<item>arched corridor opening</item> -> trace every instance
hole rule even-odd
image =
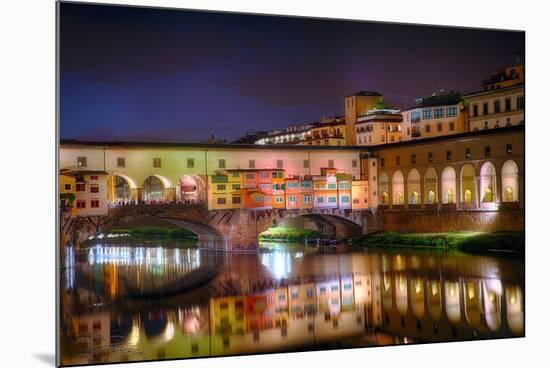
[[[451,204],[455,203],[456,183],[456,175],[455,170],[451,166],[447,166],[442,173],[442,182],[443,204]]]
[[[110,203],[117,205],[124,205],[138,202],[137,201],[137,194],[135,181],[128,177],[123,175],[118,174],[114,174],[109,177],[108,182],[108,187],[109,199]]]
[[[170,194],[170,190],[171,186],[167,179],[157,175],[151,175],[144,181],[143,186],[143,200],[147,203],[156,203],[171,202]]]
[[[462,194],[461,203],[464,204],[474,204],[473,194],[475,191],[475,171],[474,167],[470,164],[466,164],[461,171],[461,178],[460,178]]]
[[[379,204],[382,205],[388,205],[390,204],[389,191],[389,180],[388,176],[385,172],[381,172],[379,176],[378,177],[378,184],[379,200]]]
[[[421,192],[420,175],[417,169],[413,169],[408,172],[407,178],[408,203],[412,205],[417,205],[421,204],[420,193]]]
[[[519,184],[518,167],[515,161],[509,160],[503,164],[501,173],[503,193],[502,198],[502,202],[519,202]]]
[[[437,203],[437,191],[438,181],[437,174],[436,170],[432,167],[431,167],[426,170],[424,177],[425,197],[425,204],[432,205]]]
[[[400,170],[396,170],[393,175],[392,178],[392,191],[393,205],[403,205],[404,203],[403,197],[404,189],[404,178],[403,174]]]
[[[496,191],[496,170],[494,166],[491,162],[486,162],[481,166],[480,173],[480,195],[482,203],[492,203],[496,201],[495,195]]]
[[[205,200],[205,185],[203,179],[196,175],[184,175],[179,181],[176,190],[176,195],[179,202],[186,203],[196,203],[201,202]]]

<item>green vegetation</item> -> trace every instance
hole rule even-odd
[[[67,199],[68,200],[71,207],[74,205],[75,198],[75,194],[73,193],[60,193],[60,198],[62,201]]]
[[[287,227],[279,226],[281,227],[274,227],[270,228],[259,235],[259,239],[264,241],[271,240],[296,241],[304,240],[306,238],[315,238],[320,237],[320,233],[317,231],[297,228]]]
[[[473,253],[493,252],[494,251],[523,253],[525,246],[525,238],[523,232],[498,232],[494,233],[476,232],[422,233],[377,232],[379,233],[368,234],[356,240],[354,243],[365,247],[382,248],[396,248],[400,247],[419,248],[424,248],[448,251],[463,251]]]
[[[196,237],[196,234],[184,228],[151,227],[137,227],[132,229],[124,228],[118,228],[112,229],[108,232],[115,234],[129,234],[133,237],[140,238],[163,238],[180,239],[185,238]]]

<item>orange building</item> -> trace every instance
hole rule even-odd
[[[286,205],[285,200],[285,171],[280,169],[271,171],[272,196],[272,208],[285,209]]]

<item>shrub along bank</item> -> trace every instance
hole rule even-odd
[[[308,239],[312,239],[317,238],[321,236],[319,232],[317,231],[305,229],[286,227],[272,227],[265,231],[259,235],[259,239],[263,241],[275,240],[284,241],[298,241],[303,240],[307,237]]]
[[[138,227],[130,229],[113,229],[109,231],[114,234],[119,233],[130,234],[130,236],[138,238],[165,238],[178,239],[196,237],[196,234],[184,228],[177,228],[155,227]]]
[[[424,248],[449,251],[463,251],[473,253],[496,252],[504,252],[523,253],[525,248],[525,234],[522,232],[497,232],[493,233],[475,232],[422,233],[379,232],[378,232],[378,233],[367,234],[354,241],[354,243],[365,247],[380,248],[397,248],[401,247],[414,248]]]

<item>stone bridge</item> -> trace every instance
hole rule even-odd
[[[258,243],[258,235],[270,227],[290,221],[294,221],[294,225],[315,230],[332,237],[349,238],[359,236],[367,232],[367,218],[368,212],[336,209],[304,209],[288,210],[284,209],[264,210],[229,210],[209,211],[201,205],[164,204],[166,205],[131,205],[110,208],[107,216],[85,217],[72,217],[66,214],[61,220],[61,233],[62,245],[70,241],[73,244],[79,244],[90,236],[108,230],[112,227],[126,224],[145,219],[152,219],[183,227],[198,235],[200,247],[208,249],[233,252],[256,251]]]

